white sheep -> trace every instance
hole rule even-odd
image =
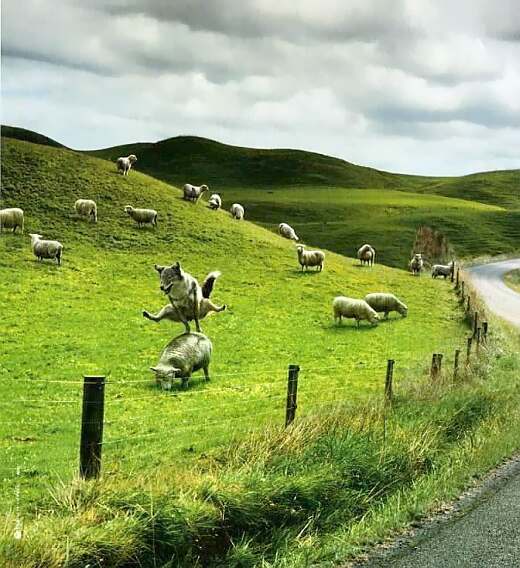
[[[374,264],[375,256],[375,250],[372,246],[368,244],[364,244],[363,246],[358,249],[357,256],[360,261],[362,265],[365,264],[369,265],[369,266]]]
[[[158,214],[156,210],[150,209],[145,209],[135,208],[129,205],[126,205],[124,210],[133,220],[137,222],[140,228],[143,224],[150,224],[153,226],[157,226],[157,218]]]
[[[296,241],[296,242],[299,241],[299,238],[292,227],[289,225],[285,223],[280,223],[278,227],[278,230],[279,234],[285,238]]]
[[[369,304],[364,300],[350,298],[342,296],[339,296],[333,299],[333,312],[334,320],[341,324],[343,317],[355,319],[358,327],[361,320],[369,321],[373,325],[377,325],[379,318],[375,310],[371,308]]]
[[[404,317],[407,317],[408,307],[394,295],[389,293],[371,293],[366,295],[364,299],[367,303],[375,312],[384,313],[384,318],[387,319],[389,312],[396,311]]]
[[[230,212],[234,219],[241,220],[244,218],[244,212],[245,214],[244,207],[238,203],[234,203],[230,208]]]
[[[180,378],[182,382],[182,387],[187,387],[188,381],[194,371],[203,369],[206,380],[210,380],[209,372],[209,368],[212,352],[212,344],[209,338],[201,333],[185,333],[172,339],[164,349],[156,366],[150,368],[156,375],[156,382],[162,385],[164,389],[171,389],[173,379]]]
[[[208,201],[208,205],[210,209],[216,210],[220,209],[222,206],[222,198],[221,194],[217,193],[213,193],[210,197]]]
[[[418,276],[420,276],[420,274],[424,267],[424,262],[422,257],[422,253],[415,253],[412,259],[410,260],[409,267],[413,275]]]
[[[137,157],[133,154],[132,154],[127,157],[119,157],[117,160],[117,169],[122,172],[123,176],[127,176],[134,163],[137,161]]]
[[[75,203],[74,207],[77,213],[82,216],[90,217],[95,224],[97,221],[97,206],[95,201],[87,199],[78,199]]]
[[[63,246],[61,243],[55,240],[42,240],[42,236],[38,234],[30,234],[31,240],[31,246],[34,254],[40,262],[43,259],[55,259],[58,265],[61,265],[61,261]]]
[[[204,184],[200,186],[195,186],[188,183],[183,186],[184,199],[189,201],[198,202],[203,193],[209,190],[208,186]]]
[[[325,258],[325,254],[321,251],[317,250],[311,250],[307,251],[303,245],[297,245],[297,252],[299,264],[301,265],[302,271],[308,267],[316,266],[317,270],[322,271],[324,263]]]
[[[13,229],[14,234],[18,226],[23,234],[24,231],[24,213],[22,209],[18,208],[9,208],[5,209],[0,209],[0,233],[4,229]]]
[[[439,265],[437,264],[432,266],[432,270],[431,272],[432,278],[436,278],[439,276],[443,276],[445,280],[447,277],[452,275],[454,271],[454,262],[453,260],[447,265]]]

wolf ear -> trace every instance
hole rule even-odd
[[[177,261],[177,262],[172,265],[172,267],[176,268],[176,269],[180,270],[181,268],[180,262]]]
[[[162,273],[162,272],[165,268],[165,266],[163,266],[155,264],[154,267],[156,271],[160,274]]]

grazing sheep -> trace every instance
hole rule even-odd
[[[424,262],[421,253],[415,253],[409,264],[410,269],[413,275],[420,276],[420,274],[424,267]]]
[[[24,231],[24,213],[22,209],[18,208],[9,208],[5,209],[0,209],[0,233],[4,229],[13,229],[14,234],[18,226],[23,234]]]
[[[389,293],[372,293],[367,295],[366,295],[364,299],[369,306],[376,312],[384,312],[384,318],[387,319],[389,312],[396,311],[406,318],[408,310],[407,306],[394,295]]]
[[[353,299],[342,296],[338,296],[333,301],[333,310],[334,320],[341,324],[343,317],[356,319],[358,328],[360,320],[367,320],[373,325],[377,325],[379,318],[375,310],[371,308],[369,304],[365,300]]]
[[[439,276],[443,276],[445,280],[447,277],[452,275],[454,271],[454,262],[453,260],[447,265],[433,265],[431,274],[433,279]]]
[[[370,266],[374,264],[375,256],[375,250],[372,246],[368,244],[364,244],[357,252],[357,256],[361,263],[361,265],[366,264]]]
[[[158,214],[156,210],[150,209],[143,209],[135,208],[127,204],[124,209],[124,210],[133,220],[137,222],[139,227],[145,224],[150,224],[153,226],[157,226],[157,218]]]
[[[173,378],[181,378],[183,388],[187,387],[190,378],[193,372],[203,369],[206,380],[210,380],[209,372],[209,368],[212,352],[212,344],[209,338],[200,333],[185,333],[171,340],[162,352],[159,361],[156,366],[150,368],[156,375],[156,382],[162,385],[163,389],[171,390]]]
[[[210,209],[216,210],[220,209],[222,206],[222,198],[221,194],[217,193],[211,195],[208,201],[208,205]]]
[[[31,246],[34,254],[40,262],[43,259],[55,259],[58,265],[61,265],[61,261],[63,246],[60,242],[53,240],[42,240],[42,236],[38,234],[30,234],[31,240]]]
[[[183,186],[184,199],[190,201],[197,203],[200,198],[203,194],[205,192],[209,190],[209,188],[207,185],[195,186],[188,183]]]
[[[244,218],[244,212],[245,214],[244,207],[238,203],[234,203],[230,208],[230,212],[234,219],[241,220]]]
[[[288,239],[296,241],[299,241],[299,238],[292,227],[289,225],[285,223],[280,223],[278,227],[278,231],[280,235]]]
[[[122,172],[123,176],[127,176],[134,163],[137,161],[137,157],[132,154],[127,157],[119,157],[117,160],[117,169]]]
[[[96,203],[92,200],[86,199],[78,199],[75,203],[75,209],[78,214],[84,216],[91,217],[94,223],[97,223],[97,207]]]
[[[315,266],[318,270],[322,272],[325,258],[325,254],[321,251],[317,250],[312,250],[306,251],[304,245],[299,245],[296,247],[297,249],[298,260],[302,270]]]

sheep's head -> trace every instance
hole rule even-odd
[[[399,303],[397,310],[403,317],[407,317],[408,312],[408,308],[405,304],[401,303],[400,305]]]
[[[134,208],[132,206],[128,205],[124,207],[124,211],[127,213],[130,213]]]
[[[296,249],[299,255],[300,254],[305,250],[305,247],[302,245],[298,245],[297,244]]]
[[[209,187],[205,184],[204,184],[200,186],[200,189],[201,193],[202,193],[209,190]]]
[[[177,262],[171,266],[167,267],[158,265],[155,265],[155,268],[159,274],[160,280],[160,289],[167,295],[171,289],[173,285],[176,281],[182,280],[184,274],[181,266],[179,262]]]
[[[42,238],[42,235],[36,234],[29,234],[30,239],[31,237],[31,242],[33,242]]]
[[[138,160],[137,159],[136,155],[132,155],[134,154],[128,156],[128,160],[132,163],[134,163]]]
[[[171,390],[172,386],[172,382],[182,370],[174,367],[166,367],[159,364],[158,366],[154,367],[150,367],[150,370],[155,373],[156,383],[161,385],[164,390]]]

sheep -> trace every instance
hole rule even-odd
[[[280,235],[288,239],[296,241],[296,242],[299,241],[299,238],[292,227],[289,225],[285,223],[280,223],[278,227],[278,231]]]
[[[78,214],[84,216],[91,217],[94,223],[97,223],[97,207],[96,203],[92,200],[86,199],[78,199],[75,203],[75,209]]]
[[[244,217],[244,207],[238,203],[234,203],[230,208],[230,212],[233,218],[238,220],[242,220]]]
[[[137,222],[140,228],[143,224],[150,224],[153,226],[157,226],[157,218],[158,214],[156,210],[150,209],[143,209],[135,208],[130,205],[124,206],[124,211],[135,221]]]
[[[374,264],[375,256],[375,250],[372,246],[368,244],[364,244],[361,248],[358,249],[357,256],[361,263],[361,265],[366,264],[370,266]]]
[[[182,382],[182,387],[186,388],[192,373],[198,370],[203,369],[206,381],[210,381],[209,368],[212,352],[212,344],[209,338],[201,333],[192,332],[180,335],[171,340],[162,351],[159,361],[155,367],[149,367],[155,373],[157,384],[161,384],[164,390],[171,390],[173,379],[180,378]]]
[[[415,253],[409,264],[409,267],[411,271],[414,276],[420,276],[420,274],[424,267],[424,262],[421,253]]]
[[[321,251],[317,250],[312,250],[306,251],[304,245],[299,245],[295,248],[297,248],[298,261],[301,266],[302,271],[308,267],[316,266],[317,270],[322,271],[324,263],[325,258],[325,254]]]
[[[42,240],[42,236],[38,234],[30,234],[31,240],[31,246],[34,254],[40,262],[43,259],[55,259],[58,265],[61,265],[61,261],[63,246],[60,242],[53,240]]]
[[[132,154],[127,157],[119,157],[117,160],[117,166],[118,172],[121,171],[123,176],[127,176],[134,163],[137,161],[137,157],[133,154]]]
[[[452,275],[454,271],[454,262],[453,260],[447,265],[433,265],[431,273],[433,279],[439,276],[443,276],[445,280],[447,277]]]
[[[19,226],[23,235],[24,230],[24,213],[22,209],[18,208],[9,208],[5,209],[0,209],[0,233],[4,229],[11,229],[12,227],[14,233]]]
[[[373,325],[377,325],[379,318],[375,310],[371,308],[369,304],[364,300],[348,298],[343,296],[339,296],[333,299],[333,312],[334,320],[341,324],[343,317],[356,319],[358,328],[360,320],[367,320]]]
[[[222,206],[222,198],[221,194],[217,193],[211,195],[208,201],[208,205],[210,209],[216,210],[220,209]]]
[[[389,312],[396,311],[406,318],[408,310],[407,306],[394,295],[389,293],[372,293],[365,296],[364,301],[376,312],[384,312],[384,318],[387,319]]]
[[[209,189],[208,185],[195,186],[188,183],[183,186],[184,195],[184,199],[197,203],[204,192],[208,191]]]

